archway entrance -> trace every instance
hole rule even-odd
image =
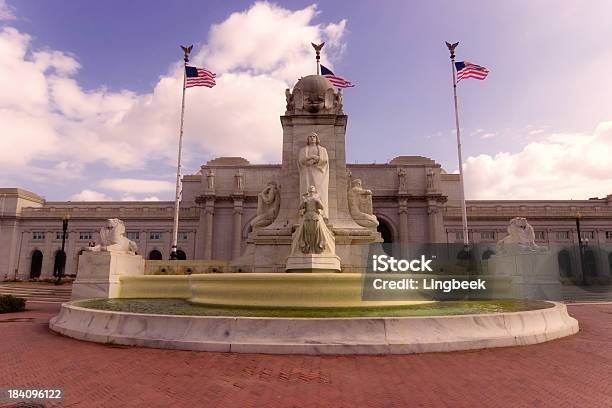
[[[54,263],[53,275],[57,277],[58,271],[62,276],[65,267],[66,261],[66,255],[64,251],[59,250],[55,252]]]
[[[386,221],[385,221],[378,217],[379,224],[376,230],[380,233],[383,240],[383,246],[382,244],[383,249],[386,254],[391,255],[393,251],[393,235],[391,229]]]
[[[586,278],[593,278],[597,277],[597,263],[596,256],[593,250],[587,249],[584,253],[584,273]]]
[[[393,234],[386,221],[382,220],[379,217],[378,222],[378,226],[376,229],[380,234],[385,244],[389,244],[393,243]]]
[[[561,277],[568,278],[572,277],[572,272],[571,259],[569,251],[564,249],[559,252],[558,257],[559,272]]]
[[[43,257],[43,253],[39,250],[35,250],[32,254],[31,260],[30,279],[36,279],[40,277],[41,273]]]
[[[186,253],[182,250],[178,250],[176,251],[177,255],[177,259],[180,260],[186,260],[187,258]]]
[[[148,260],[162,260],[163,258],[161,252],[157,250],[152,250],[149,254]]]
[[[493,255],[495,255],[495,252],[493,250],[489,249],[486,249],[482,255],[482,260],[487,260]]]

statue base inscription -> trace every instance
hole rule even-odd
[[[338,256],[329,254],[300,254],[296,255],[292,255],[287,258],[286,269],[289,272],[319,272],[340,271],[340,259]]]

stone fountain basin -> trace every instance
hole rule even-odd
[[[154,275],[136,276],[121,276],[120,281],[119,298],[166,298],[187,299],[193,303],[241,307],[302,307],[306,308],[343,307],[387,307],[397,305],[409,305],[432,301],[423,296],[421,300],[412,296],[412,300],[392,301],[362,301],[362,275],[357,273],[223,273],[219,274],[178,275],[158,276]]]
[[[63,304],[59,315],[50,320],[50,329],[76,339],[109,344],[204,351],[280,354],[402,354],[449,351],[535,344],[571,335],[578,331],[578,322],[568,315],[565,305],[553,302],[547,308],[517,312],[455,315],[450,316],[305,318],[220,316],[192,316],[109,311],[80,307],[77,302]]]
[[[218,273],[214,274],[180,275],[151,275],[121,276],[118,294],[118,298],[163,298],[186,299],[194,303],[225,306],[252,307],[343,308],[384,307],[400,305],[412,305],[432,301],[431,293],[413,291],[404,299],[377,301],[362,301],[362,295],[364,275],[357,273]],[[509,278],[488,276],[487,280],[491,286],[500,289],[495,291],[497,298],[510,298],[509,293],[506,289],[510,287]],[[439,277],[432,275],[418,275],[422,277]],[[376,274],[377,278],[388,276],[383,274]]]

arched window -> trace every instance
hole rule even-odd
[[[566,249],[564,249],[559,252],[558,257],[559,272],[561,277],[568,278],[572,276],[572,270],[570,252]]]
[[[36,250],[32,252],[31,260],[30,279],[36,279],[40,277],[41,273],[43,257],[43,253],[39,250]]]
[[[186,260],[187,258],[187,257],[186,253],[182,250],[180,250],[180,249],[176,251],[177,255],[177,259],[180,260]]]
[[[158,250],[152,250],[149,254],[148,259],[151,260],[162,260],[163,258],[161,252]]]
[[[55,252],[54,262],[53,275],[56,276],[59,272],[62,276],[64,271],[66,263],[66,254],[63,250],[59,250]]]

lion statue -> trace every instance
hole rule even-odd
[[[100,230],[100,243],[87,249],[90,251],[97,252],[115,252],[135,254],[137,250],[137,244],[124,236],[126,229],[123,221],[116,218],[112,218],[107,220],[107,225]]]
[[[520,217],[512,218],[507,229],[509,235],[504,238],[497,243],[497,250],[501,253],[506,253],[519,250],[531,252],[543,252],[547,251],[547,248],[543,246],[539,246],[535,244],[535,233],[533,227],[528,223],[526,218]]]

